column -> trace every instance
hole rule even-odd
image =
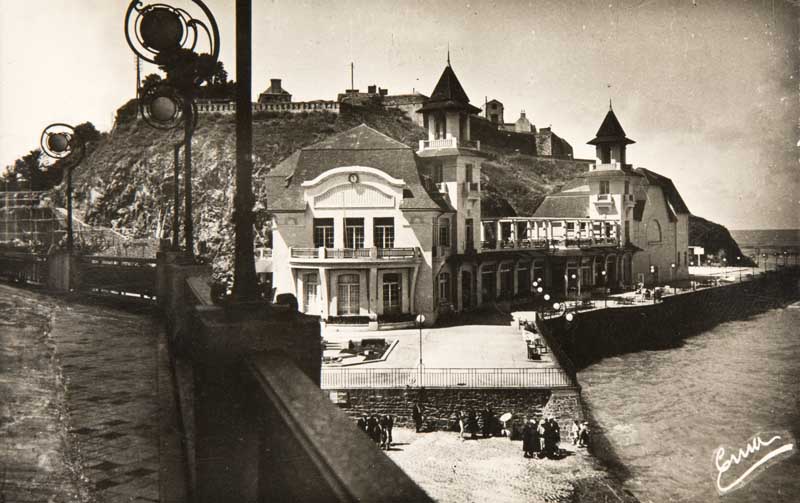
[[[320,301],[322,313],[321,314],[324,320],[328,320],[330,309],[330,300],[327,269],[319,267],[318,270],[320,294]]]
[[[416,297],[416,289],[418,277],[419,268],[419,264],[416,264],[413,269],[411,280],[410,290],[409,295],[409,313],[415,313],[416,305],[415,299]]]
[[[382,306],[379,305],[378,284],[378,280],[377,267],[372,267],[369,269],[368,288],[368,303],[369,301],[368,312],[371,314],[382,314]]]
[[[502,239],[501,226],[501,222],[499,219],[496,223],[496,236],[497,248],[500,248],[500,243]]]
[[[501,294],[501,274],[500,270],[501,270],[502,261],[499,261],[496,266],[495,281],[495,299],[499,298]]]
[[[512,274],[512,282],[513,288],[512,286],[514,297],[518,294],[519,290],[518,279],[518,267],[519,263],[516,259],[513,263]]]

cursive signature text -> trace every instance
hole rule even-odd
[[[762,447],[769,445],[782,438],[777,435],[772,437],[766,441],[762,440],[757,434],[747,443],[744,449],[739,449],[737,453],[726,455],[724,447],[719,447],[715,452],[714,459],[717,470],[716,486],[720,494],[724,494],[735,489],[752,473],[760,466],[777,456],[794,448],[794,445],[790,443],[785,444],[769,452],[752,465],[741,475],[731,483],[726,485],[722,485],[722,476],[733,466],[738,465],[751,455],[760,451]]]

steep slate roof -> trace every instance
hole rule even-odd
[[[433,110],[450,109],[454,109],[465,110],[471,113],[479,113],[480,109],[469,104],[469,99],[449,63],[445,68],[430,98],[418,112]]]
[[[605,143],[617,143],[622,142],[626,144],[632,144],[636,142],[627,138],[625,132],[616,116],[611,108],[610,108],[605,118],[596,134],[595,138],[587,143],[593,145]]]
[[[589,215],[589,206],[590,198],[588,192],[579,191],[574,193],[566,193],[562,192],[547,196],[534,213],[533,217],[564,218],[587,218]]]
[[[404,191],[406,195],[399,205],[401,210],[429,210],[452,211],[452,207],[440,197],[433,196],[426,191],[420,180],[414,151],[409,147],[365,125],[365,123],[297,151],[272,170],[267,178],[267,208],[272,211],[305,211],[304,190],[300,183],[310,180],[331,169],[344,166],[364,166],[378,169],[395,178],[404,180],[406,184]]]
[[[678,191],[671,179],[659,174],[644,168],[636,168],[635,171],[645,176],[649,183],[661,187],[670,206],[671,206],[675,213],[682,214],[689,214],[690,211]]]

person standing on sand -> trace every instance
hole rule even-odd
[[[533,456],[533,436],[534,426],[531,419],[530,422],[526,416],[524,423],[522,434],[523,445],[522,446],[525,458],[529,458]]]
[[[579,439],[580,425],[578,421],[579,420],[573,420],[570,430],[570,433],[572,437],[572,441],[573,445],[577,445]]]
[[[457,425],[459,429],[459,435],[462,440],[464,438],[465,426],[465,420],[466,422],[465,414],[461,411],[457,411],[456,413],[456,417]]]
[[[547,428],[546,426],[547,424],[544,418],[541,418],[538,424],[537,430],[539,437],[540,448],[539,449],[539,457],[545,456],[545,435]]]
[[[422,409],[418,401],[416,401],[412,409],[412,418],[415,424],[415,428],[417,433],[421,431],[423,420]]]

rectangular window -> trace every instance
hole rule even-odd
[[[384,274],[383,279],[382,291],[383,295],[383,314],[397,314],[401,312],[401,279],[400,274],[392,273],[390,274]]]
[[[465,249],[474,249],[474,234],[473,219],[469,218],[470,219],[465,219]]]
[[[500,278],[500,293],[499,291],[501,297],[510,297],[513,293],[513,274],[512,265],[508,263],[501,265],[499,270]]]
[[[393,248],[395,241],[394,219],[391,217],[386,218],[374,218],[374,229],[373,233],[374,241],[374,246],[377,248]]]
[[[600,181],[600,189],[599,193],[602,194],[609,194],[610,192],[610,182],[608,181]]]
[[[516,226],[515,239],[519,241],[519,240],[528,239],[527,228],[527,222],[517,222]]]
[[[360,249],[364,248],[364,218],[345,218],[345,248]]]
[[[322,247],[329,248],[334,248],[334,224],[332,218],[314,218],[314,247],[318,248]]]
[[[318,273],[310,273],[305,275],[304,276],[304,312],[314,315],[314,314],[318,314],[317,300],[318,292]]]
[[[358,274],[346,274],[338,277],[337,294],[337,308],[339,316],[346,315],[355,315],[359,314],[360,281]]]
[[[450,223],[449,219],[439,219],[439,245],[445,247],[450,247]]]
[[[465,175],[465,181],[469,183],[473,182],[473,165],[471,164],[466,164]]]
[[[437,163],[432,166],[431,170],[431,174],[432,182],[437,184],[443,182],[443,167],[442,163]]]
[[[630,183],[629,181],[625,181],[624,184],[624,194],[629,194],[630,188]]]
[[[450,286],[450,274],[446,272],[440,272],[439,275],[439,290],[438,290],[440,302],[447,302],[449,298]]]

